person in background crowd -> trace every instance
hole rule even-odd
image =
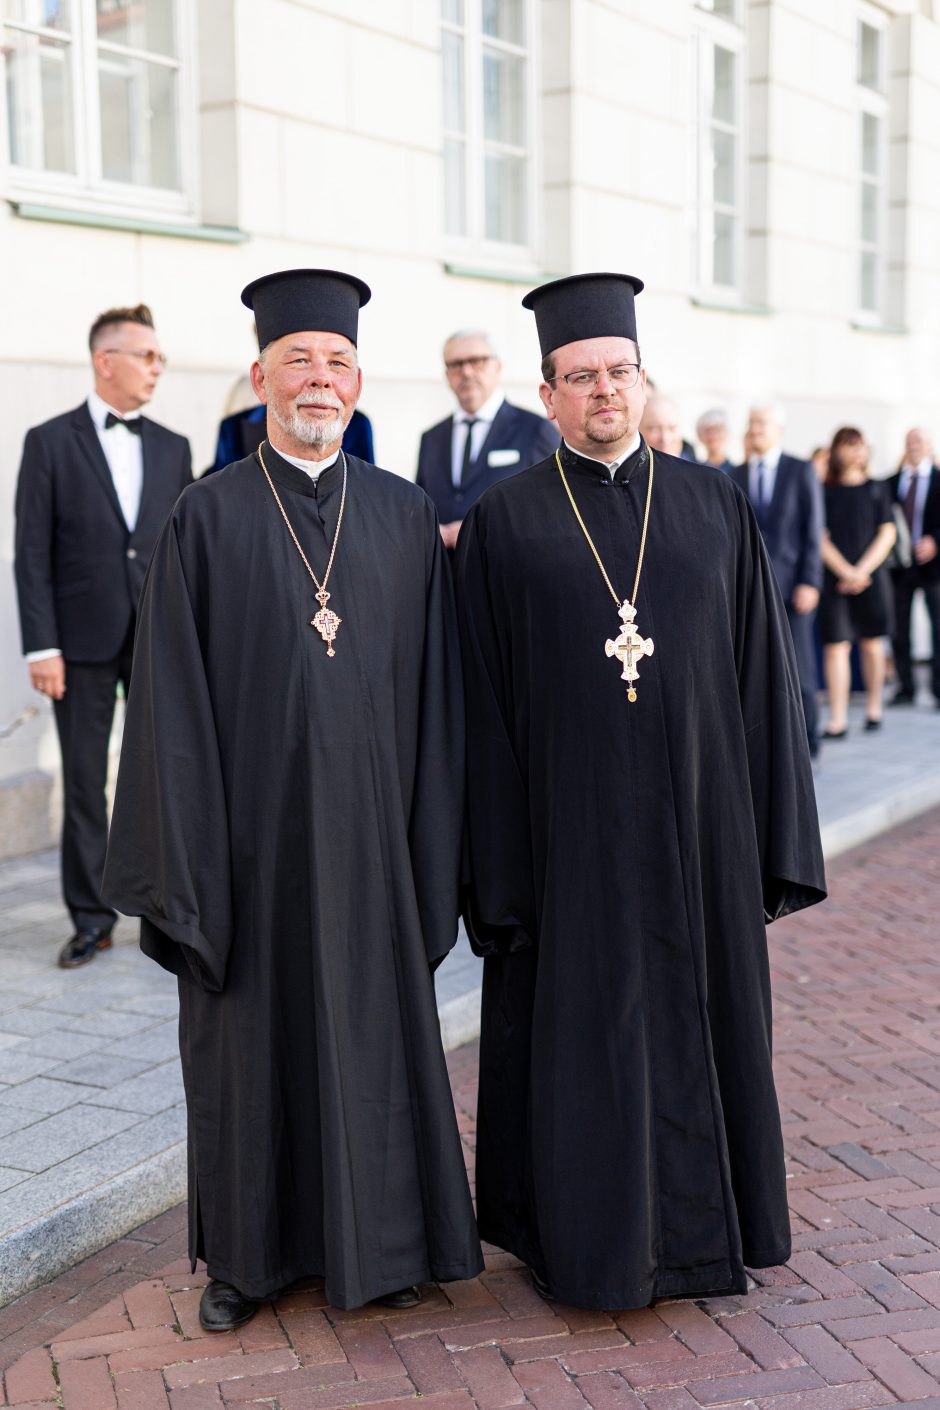
[[[715,408],[707,411],[700,416],[696,424],[696,433],[700,442],[705,450],[704,463],[727,472],[734,468],[728,454],[730,439],[730,427],[727,415],[721,408]]]
[[[749,415],[746,442],[748,461],[729,472],[750,498],[770,556],[786,609],[796,654],[810,754],[815,756],[818,751],[817,679],[813,627],[823,576],[821,545],[823,522],[822,489],[811,464],[782,452],[781,443],[786,418],[780,408],[771,404],[754,405]]]
[[[229,395],[227,407],[218,430],[216,451],[213,462],[202,474],[211,474],[253,453],[261,443],[266,433],[266,408],[257,400],[248,377],[241,377],[234,385]],[[372,426],[368,417],[356,408],[343,435],[343,449],[350,454],[374,464],[374,446]]]
[[[654,392],[647,400],[640,424],[640,431],[649,446],[655,451],[681,458],[695,460],[694,452],[687,454],[687,445],[681,434],[679,409],[674,401],[664,393]]]
[[[858,639],[867,700],[866,731],[880,729],[885,669],[884,638],[891,629],[890,585],[884,564],[897,538],[888,485],[868,479],[870,451],[860,430],[845,426],[836,432],[830,449],[825,487],[825,527],[821,548],[825,573],[819,613],[819,628],[824,651],[824,667],[829,703],[829,720],[823,739],[843,739],[848,733],[847,717],[851,678],[850,656],[852,642]]]
[[[101,886],[107,841],[106,785],[109,743],[118,684],[128,693],[138,600],[157,537],[180,493],[192,480],[190,446],[184,438],[140,414],[152,397],[166,363],[148,306],[108,309],[93,322],[89,337],[94,389],[82,405],[27,432],[16,492],[15,572],[23,646],[33,687],[52,700],[62,755],[64,806],[61,857],[63,895],[75,929],[59,953],[59,966],[72,969],[86,964],[110,945],[117,912],[102,899]]]
[[[481,330],[463,330],[453,334],[444,344],[443,354],[446,379],[459,407],[453,414],[422,433],[416,482],[433,500],[441,522],[441,534],[446,547],[453,550],[464,515],[488,487],[549,455],[558,446],[558,433],[545,417],[509,404],[500,387],[502,365],[488,333]]]
[[[811,454],[810,461],[821,484],[825,484],[828,470],[830,450],[829,446],[818,446]]]
[[[900,561],[892,573],[895,613],[894,655],[898,686],[890,702],[892,706],[913,704],[915,696],[910,625],[913,600],[918,590],[923,592],[931,627],[932,654],[931,683],[935,703],[940,709],[940,555],[940,469],[934,462],[930,438],[924,428],[914,427],[907,433],[903,463],[898,474],[889,481],[892,497],[903,517],[904,540],[909,539],[909,551],[898,555]]]

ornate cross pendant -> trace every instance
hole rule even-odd
[[[339,626],[343,620],[333,611],[325,606],[331,597],[330,593],[320,589],[316,594],[317,600],[320,604],[320,609],[309,624],[315,627],[328,647],[327,654],[331,658],[336,654],[332,644],[336,637]]]
[[[619,610],[623,625],[617,638],[606,642],[605,650],[608,657],[616,657],[623,667],[622,679],[628,682],[628,701],[636,702],[637,694],[633,682],[638,679],[637,661],[643,657],[653,655],[654,644],[651,638],[645,639],[641,637],[635,624],[636,609],[625,599]]]

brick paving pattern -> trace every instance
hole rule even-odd
[[[771,928],[777,1015],[777,1070],[789,1164],[794,1252],[788,1267],[759,1272],[749,1296],[665,1303],[638,1312],[588,1312],[542,1303],[514,1258],[489,1250],[486,1272],[474,1282],[428,1287],[421,1308],[397,1314],[374,1306],[346,1313],[327,1308],[316,1285],[291,1291],[236,1334],[204,1336],[196,1318],[203,1275],[191,1276],[183,1251],[182,1210],[173,1211],[0,1312],[0,1363],[5,1365],[0,1406],[73,1410],[213,1410],[260,1405],[269,1410],[332,1410],[362,1404],[374,1410],[502,1410],[525,1404],[547,1410],[696,1410],[733,1403],[763,1410],[849,1410],[888,1405],[940,1406],[940,911],[940,813],[933,813],[840,860],[831,869],[833,897],[828,905]],[[451,1055],[450,1068],[469,1164],[473,1159],[476,1048],[472,1045]]]

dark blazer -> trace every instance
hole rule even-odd
[[[924,510],[922,532],[924,536],[933,536],[940,545],[940,467],[934,465],[931,470]],[[915,573],[920,583],[928,583],[940,580],[940,553],[930,562],[924,565],[912,564],[910,568],[902,568],[896,571]],[[892,502],[902,503],[899,493],[901,481],[900,472],[888,480]]]
[[[133,616],[156,540],[179,494],[192,481],[190,448],[186,438],[142,417],[143,483],[137,525],[132,533],[127,528],[102,448],[86,402],[77,408],[27,432],[16,492],[15,573],[24,653],[58,647],[67,660],[92,663],[113,660],[120,651]]]
[[[462,484],[455,488],[452,483],[452,440],[454,420],[453,415],[424,432],[420,442],[417,482],[435,503],[441,523],[463,520],[470,508],[487,488],[554,453],[560,442],[560,436],[553,423],[542,416],[514,406],[505,400],[496,415],[476,460],[471,463]],[[508,459],[514,451],[516,459]]]
[[[795,586],[805,584],[821,589],[823,582],[821,542],[824,523],[823,494],[817,475],[811,463],[783,453],[779,461],[763,536],[784,602],[789,606]],[[748,467],[746,463],[735,467],[728,473],[748,495]]]

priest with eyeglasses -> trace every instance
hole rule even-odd
[[[141,948],[179,979],[181,1055],[188,1110],[190,1253],[208,1264],[199,1321],[206,1332],[234,1330],[291,1283],[319,1275],[329,1303],[347,1309],[375,1300],[399,1311],[417,1304],[423,1282],[472,1278],[483,1267],[441,1040],[432,972],[455,943],[463,809],[464,736],[456,621],[450,575],[433,505],[415,484],[343,452],[341,435],[359,398],[358,317],[371,292],[359,278],[330,270],[293,270],[256,279],[241,295],[255,315],[260,350],[250,376],[267,413],[267,437],[256,452],[194,485],[181,497],[158,543],[143,600],[105,882],[112,904],[141,918]]]
[[[748,499],[724,473],[651,450],[637,430],[647,395],[634,313],[642,281],[621,274],[584,274],[544,284],[522,301],[535,315],[543,360],[540,396],[564,437],[557,453],[488,490],[466,518],[455,555],[468,726],[468,839],[464,912],[472,943],[484,961],[476,1181],[480,1236],[526,1262],[541,1296],[587,1308],[638,1308],[662,1298],[745,1292],[746,1268],[781,1264],[791,1254],[781,1130],[771,1065],[771,1012],[766,925],[823,899],[826,887],[800,694],[785,613]]]

